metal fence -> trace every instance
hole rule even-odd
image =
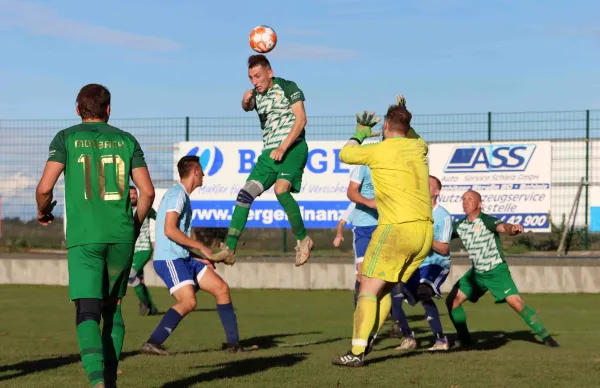
[[[587,182],[576,219],[577,225],[584,227],[589,221],[588,206],[592,190],[600,182],[600,111],[582,111],[454,114],[418,115],[413,116],[413,126],[427,143],[453,142],[549,140],[553,142],[552,180],[553,192],[551,200],[556,213],[568,215],[581,179]],[[35,188],[44,166],[50,141],[59,130],[78,123],[76,118],[70,120],[0,120],[0,194],[2,201],[2,217],[29,220],[36,216]],[[164,187],[172,184],[173,164],[173,144],[182,140],[222,141],[257,140],[261,139],[258,120],[252,113],[244,117],[218,118],[195,118],[111,119],[110,124],[132,133],[138,140],[144,150],[152,177],[157,187]],[[345,141],[353,131],[356,119],[352,116],[308,117],[307,140],[334,140]],[[59,202],[56,214],[62,215],[63,182],[61,177],[55,196]]]

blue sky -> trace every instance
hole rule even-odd
[[[357,0],[251,1],[244,0],[212,1],[106,0],[94,8],[73,0],[35,1],[0,0],[0,118],[74,118],[74,99],[79,88],[89,82],[105,83],[113,93],[113,118],[204,116],[250,116],[238,106],[243,92],[251,86],[247,78],[248,34],[255,25],[266,24],[277,30],[279,44],[269,56],[276,75],[296,81],[305,92],[307,115],[351,115],[364,109],[382,112],[400,91],[407,97],[409,109],[415,114],[519,111],[600,109],[600,29],[597,25],[600,3],[596,1],[574,1],[428,0],[411,1]]]

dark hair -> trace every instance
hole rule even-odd
[[[412,115],[404,106],[398,105],[391,105],[388,109],[385,118],[392,130],[399,130],[406,133],[410,130],[410,126]]]
[[[270,63],[266,56],[261,54],[256,54],[258,55],[253,55],[248,58],[248,69],[250,69],[257,66],[262,66],[268,69],[272,68],[271,67]]]
[[[440,180],[436,177],[432,175],[429,175],[430,178],[434,179],[439,190],[443,189],[442,188],[442,184]]]
[[[135,186],[131,185],[129,186],[129,190],[136,190],[137,193],[137,188]]]
[[[177,164],[178,171],[180,178],[184,178],[192,171],[196,164],[201,167],[199,157],[191,155],[187,155],[182,157]]]
[[[76,102],[79,110],[79,114],[83,120],[88,119],[101,119],[107,121],[108,119],[107,109],[111,102],[111,95],[108,89],[102,85],[96,84],[88,84],[81,89],[77,96]]]

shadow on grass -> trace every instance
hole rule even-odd
[[[200,373],[196,375],[166,383],[161,387],[166,388],[181,388],[190,387],[198,383],[203,383],[223,379],[228,379],[234,377],[241,377],[265,371],[272,368],[287,367],[293,366],[306,359],[307,353],[299,353],[297,354],[290,354],[268,357],[253,357],[215,365],[210,367],[221,368],[216,370]]]
[[[529,342],[540,345],[544,343],[537,339],[533,332],[526,330],[522,330],[514,332],[492,331],[480,331],[471,333],[472,339],[472,344],[468,346],[451,349],[451,351],[485,351],[498,349],[511,341],[518,341]],[[454,344],[453,339],[449,343]]]
[[[13,372],[13,374],[9,374],[5,376],[0,376],[0,382],[22,377],[33,373],[37,373],[59,368],[61,367],[80,362],[81,358],[79,354],[71,354],[69,355],[43,358],[38,360],[24,361],[15,364],[0,366],[0,373]],[[124,352],[120,355],[122,359],[139,354],[135,351],[133,352]]]

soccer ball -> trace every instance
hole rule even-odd
[[[254,28],[251,32],[249,37],[249,41],[251,48],[255,51],[259,53],[267,53],[274,49],[277,43],[277,35],[273,29],[267,26],[260,25]]]

